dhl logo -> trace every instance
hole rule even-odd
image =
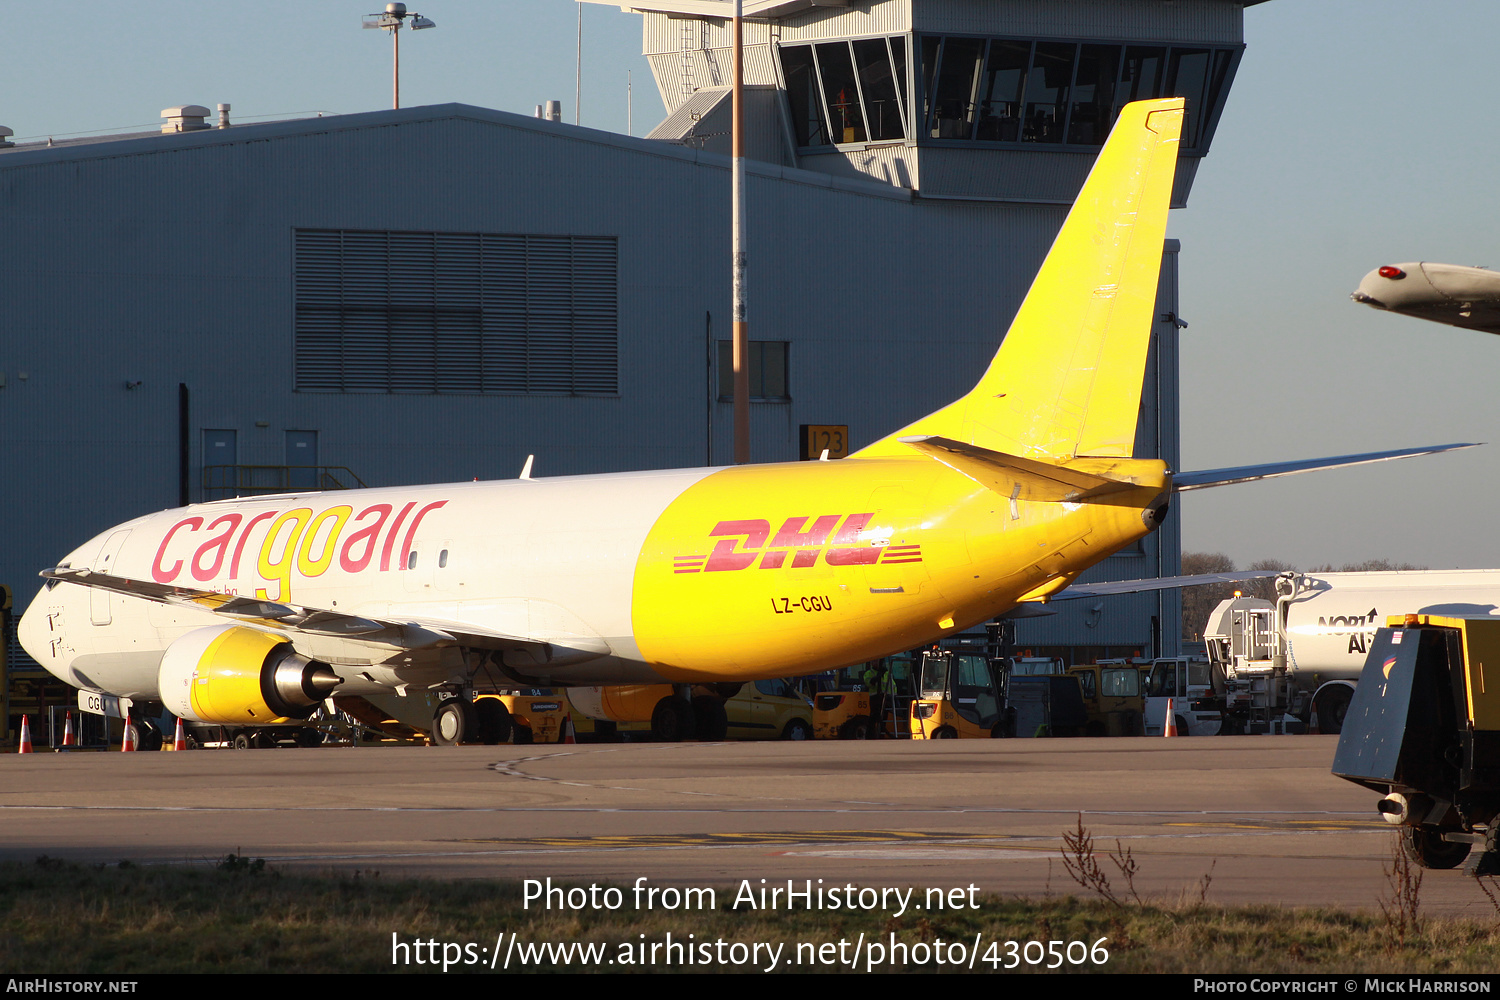
[[[788,518],[773,537],[770,522],[762,519],[719,521],[709,533],[710,537],[722,537],[708,555],[674,556],[674,574],[746,570],[758,562],[761,569],[778,569],[788,565],[793,569],[814,567],[820,556],[829,567],[922,562],[920,544],[889,546],[883,538],[859,545],[859,537],[874,516],[873,512],[854,514]]]
[[[173,583],[187,566],[193,579],[205,583],[216,580],[227,569],[227,581],[237,580],[250,538],[265,524],[258,546],[250,546],[256,575],[263,581],[279,583],[274,596],[264,588],[256,589],[258,599],[289,600],[293,570],[305,578],[315,578],[326,572],[337,558],[340,569],[349,574],[366,571],[379,552],[378,570],[384,572],[393,568],[408,569],[417,528],[427,514],[446,505],[446,499],[421,505],[410,501],[397,512],[393,504],[376,503],[355,514],[352,506],[340,505],[315,512],[309,507],[265,511],[251,516],[231,511],[205,524],[207,518],[195,515],[176,522],[164,535],[151,566],[152,578],[159,583]],[[355,529],[344,538],[345,527]]]

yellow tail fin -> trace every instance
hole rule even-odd
[[[942,437],[1017,456],[1059,460],[1079,456],[1128,457],[1132,454],[1184,108],[1183,98],[1169,98],[1126,105],[992,362],[976,387],[961,399],[858,452],[856,457],[913,453],[901,438],[923,435]]]

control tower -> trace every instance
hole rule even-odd
[[[1242,0],[745,0],[746,154],[758,160],[843,176],[875,179],[914,190],[921,198],[1069,205],[1120,110],[1126,102],[1163,96],[1185,96],[1188,110],[1173,205],[1184,205],[1199,162],[1208,151],[1244,46]],[[729,153],[734,5],[726,0],[647,0],[620,5],[644,16],[644,49],[669,115],[648,137]]]

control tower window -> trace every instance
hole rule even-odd
[[[1068,129],[1067,142],[1071,144],[1095,145],[1102,144],[1112,120],[1113,93],[1119,69],[1120,51],[1118,46],[1096,45],[1085,44],[1081,46]]]
[[[1068,94],[1073,75],[1075,46],[1068,43],[1037,43],[1031,71],[1028,77],[1022,136],[1022,140],[1028,142],[1060,143],[1063,139],[1063,129],[1066,118]]]
[[[895,37],[780,47],[780,58],[797,144],[803,148],[872,141],[903,140],[906,136],[906,39]]]
[[[980,98],[976,136],[979,140],[1013,142],[1020,140],[1021,101],[1031,54],[1031,43],[993,39],[990,43]]]
[[[967,139],[972,137],[978,89],[985,47],[985,39],[950,37],[944,39],[939,59],[927,133],[933,138],[954,139]]]
[[[1100,147],[1125,103],[1168,95],[1186,98],[1183,150],[1201,153],[1208,143],[1211,121],[1226,89],[1241,47],[1225,48],[1044,40],[986,39],[958,36],[921,36],[920,105],[925,113],[919,141],[970,140],[988,143],[1030,143],[1082,147]]]
[[[867,39],[853,42],[852,46],[859,77],[860,89],[863,97],[870,140],[897,140],[905,138],[902,104],[893,71],[891,55],[885,39]]]
[[[820,87],[811,46],[782,48],[781,56],[788,100],[798,145],[804,147],[829,145],[829,140],[824,120]]]
[[[817,61],[822,80],[830,133],[836,143],[855,143],[867,141],[860,95],[847,41],[816,45]]]

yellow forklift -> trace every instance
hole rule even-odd
[[[992,658],[972,653],[934,647],[920,654],[918,693],[911,706],[910,721],[913,739],[987,738],[1080,735],[1088,722],[1077,676],[1065,673],[1061,660],[1036,657],[1014,658]]]

